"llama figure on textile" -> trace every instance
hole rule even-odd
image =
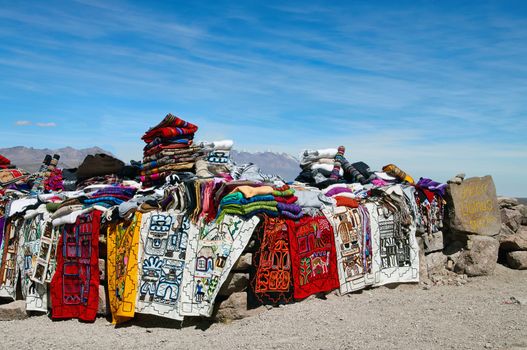
[[[330,253],[328,251],[327,255],[323,252],[319,252],[321,253],[314,253],[312,258],[311,261],[312,276],[314,277],[319,274],[323,274],[328,273],[328,270]]]

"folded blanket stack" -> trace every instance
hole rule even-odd
[[[226,214],[237,215],[245,217],[249,217],[261,213],[267,214],[268,216],[277,217],[279,213],[278,212],[277,202],[273,196],[274,188],[270,186],[257,186],[255,187],[242,185],[234,189],[235,190],[221,199],[218,211],[217,220],[221,221]]]
[[[303,217],[302,208],[296,204],[298,198],[293,194],[295,194],[295,190],[287,185],[275,188],[272,194],[274,199],[277,203],[277,206],[280,216],[290,219],[297,220]]]
[[[300,166],[302,170],[296,181],[322,187],[326,187],[328,184],[337,183],[344,173],[341,167],[341,163],[335,158],[338,154],[342,158],[344,151],[343,147],[340,149],[332,148],[316,150],[306,150],[302,153],[300,161]]]
[[[133,187],[118,185],[108,185],[110,186],[105,186],[95,192],[91,194],[86,198],[81,198],[81,203],[86,207],[97,205],[107,208],[129,201],[133,198],[135,194],[137,189]]]
[[[169,113],[159,124],[151,128],[144,134],[142,138],[145,142],[143,162],[140,168],[141,181],[144,183],[153,184],[162,181],[169,175],[174,172],[185,171],[193,171],[197,158],[203,155],[202,147],[193,145],[193,140],[198,127]]]

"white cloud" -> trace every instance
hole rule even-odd
[[[52,122],[40,122],[35,124],[38,126],[41,127],[55,127],[56,125],[56,123]]]
[[[16,121],[15,125],[20,126],[27,126],[33,124],[29,121],[25,120],[18,120],[20,121]]]

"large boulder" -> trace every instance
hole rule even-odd
[[[502,234],[501,231],[498,237],[500,244],[500,251],[506,252],[515,251],[527,251],[527,227],[523,226],[516,233]]]
[[[26,310],[26,300],[18,300],[7,304],[0,305],[0,321],[20,320],[28,317]]]
[[[232,271],[238,272],[242,272],[249,271],[252,265],[252,253],[244,253],[246,254],[242,254],[233,267]]]
[[[509,197],[498,197],[498,201],[500,208],[512,208],[520,204],[517,198]]]
[[[499,241],[491,237],[487,237],[474,235],[468,238],[466,249],[461,252],[457,258],[454,270],[457,273],[464,273],[469,276],[474,276],[491,275],[494,271],[497,264],[499,245]]]
[[[488,236],[493,236],[499,233],[501,226],[501,218],[498,205],[495,186],[491,176],[477,177],[467,179],[459,184],[452,183],[447,186],[447,194],[446,198],[448,211],[447,212],[448,218],[447,223],[450,229],[455,233]]]
[[[510,268],[517,269],[522,270],[527,269],[527,251],[515,251],[513,252],[509,252],[507,255],[507,262]]]
[[[443,274],[446,272],[447,256],[440,252],[435,252],[425,256],[425,261],[428,274],[429,278],[430,276]]]
[[[217,321],[227,323],[236,320],[255,315],[261,312],[266,310],[267,308],[261,307],[254,309],[247,309],[247,292],[238,292],[232,294],[224,301],[220,302],[213,317]]]
[[[518,230],[522,223],[522,214],[519,210],[506,208],[502,208],[500,211],[502,224],[506,225],[509,228],[514,232]]]
[[[442,231],[438,231],[430,234],[427,234],[423,235],[423,237],[425,253],[431,253],[435,252],[442,251],[444,247],[444,240]]]
[[[224,296],[229,296],[234,293],[239,292],[245,291],[247,289],[249,282],[249,273],[230,273],[226,280],[220,289],[217,295]]]

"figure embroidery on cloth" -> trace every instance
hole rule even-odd
[[[160,316],[182,321],[183,317],[179,311],[179,302],[188,241],[189,241],[189,232],[192,226],[187,215],[181,212],[154,212],[142,215],[142,220],[139,250],[139,285],[136,306],[136,312]]]
[[[202,316],[211,317],[213,310],[214,302],[222,285],[225,281],[230,271],[248,243],[259,221],[258,217],[254,216],[249,219],[245,220],[240,217],[227,214],[222,221],[206,224],[202,220],[199,232],[193,231],[194,235],[190,235],[186,264],[183,279],[184,283],[181,300],[181,313],[185,316]]]
[[[132,218],[132,222],[127,225],[122,222],[112,225],[108,229],[107,241],[108,247],[107,263],[108,291],[111,311],[112,313],[112,323],[116,324],[124,322],[134,317],[137,291],[138,287],[138,260],[139,240],[142,216],[141,212],[136,212]]]
[[[292,266],[289,245],[289,228],[286,220],[281,218],[275,218],[264,216],[264,222],[260,225],[255,233],[256,245],[259,249],[253,254],[253,268],[251,272],[249,295],[249,303],[253,308],[262,305],[276,305],[294,302],[293,295]]]
[[[99,251],[98,247],[101,212],[95,210],[78,216],[75,224],[65,225],[59,244],[61,251],[57,257],[57,268],[50,285],[52,306],[52,319],[76,318],[85,321],[95,321],[98,305],[99,273],[98,259]]]
[[[319,292],[327,292],[340,287],[336,263],[336,255],[333,231],[331,226],[327,219],[323,216],[316,217],[308,217],[301,219],[298,223],[289,222],[290,248],[293,271],[294,291],[294,295],[295,299],[302,299]]]

